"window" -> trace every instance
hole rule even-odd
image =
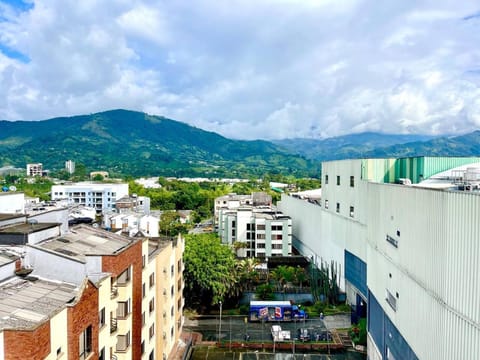
[[[146,322],[146,316],[145,312],[142,312],[142,327],[145,326]]]
[[[149,355],[149,360],[154,360],[154,350],[152,350]]]
[[[59,347],[56,352],[57,356],[58,359],[62,354],[62,349],[63,348]]]
[[[282,238],[282,234],[272,234],[271,236],[271,240],[282,240],[283,236]]]
[[[325,209],[328,209],[329,208],[329,204],[328,200],[325,200]]]
[[[339,213],[340,211],[340,203],[336,203],[336,212]]]
[[[129,267],[120,274],[117,278],[117,285],[121,286],[125,286],[130,280],[131,276],[130,271],[130,267]]]
[[[155,300],[156,299],[152,298],[149,303],[149,311],[150,313],[154,311],[155,307]]]
[[[354,217],[354,207],[352,206],[350,206],[350,217],[354,218],[352,217]]]
[[[92,327],[90,324],[79,336],[79,359],[82,360],[86,359],[92,351]]]
[[[99,356],[99,360],[106,360],[105,355],[105,348],[103,347],[100,351]]]
[[[257,234],[257,239],[265,239],[265,234]]]
[[[129,315],[130,311],[130,299],[126,301],[121,301],[116,304],[118,304],[117,311],[117,317],[123,319],[127,317]]]
[[[281,244],[272,244],[272,249],[280,249],[280,251],[283,247],[283,245]]]
[[[263,224],[258,224],[257,226],[257,230],[265,230],[265,225]]]
[[[328,175],[329,174],[325,175],[325,184],[328,184],[328,179],[329,181]]]
[[[175,296],[174,295],[174,287],[172,284],[171,289],[171,297]]]
[[[258,248],[261,249],[259,248],[265,249],[265,243],[257,243],[257,248]]]
[[[336,183],[338,184],[336,185],[340,185],[340,177],[338,174],[336,178],[337,179]]]
[[[105,308],[102,308],[99,313],[99,327],[102,328],[105,324]]]
[[[281,231],[283,228],[283,226],[281,225],[272,225],[271,228],[272,231]]]
[[[141,354],[143,355],[145,352],[145,343],[143,340],[141,343]]]
[[[151,339],[155,334],[155,326],[153,323],[149,328],[149,339]]]
[[[395,312],[397,309],[397,300],[395,296],[387,289],[386,290],[386,301]]]
[[[145,268],[146,262],[146,255],[142,255],[142,268]]]
[[[146,288],[145,283],[142,283],[142,298],[145,298],[146,294]]]
[[[153,274],[150,274],[149,279],[149,286],[152,287],[155,283],[155,273],[151,273]]]
[[[354,176],[350,176],[350,187],[354,187]]]
[[[128,332],[124,335],[117,335],[117,338],[116,351],[121,352],[123,352],[127,350],[130,345],[130,332]]]
[[[174,265],[171,265],[171,276],[174,276]]]

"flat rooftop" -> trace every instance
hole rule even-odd
[[[37,223],[33,224],[25,223],[20,223],[18,224],[10,225],[1,229],[0,230],[0,234],[28,234],[54,227],[59,226],[59,223]]]
[[[27,216],[25,214],[21,214],[5,213],[0,213],[0,221],[2,221],[14,219],[23,217]]]
[[[33,329],[47,320],[63,308],[63,306],[74,299],[78,291],[75,285],[63,283],[57,283],[35,278],[24,278],[16,277],[0,284],[0,329]]]
[[[133,243],[131,239],[86,225],[78,225],[70,229],[70,233],[51,239],[46,240],[35,245],[29,245],[38,248],[59,253],[78,260],[82,262],[86,262],[86,255],[113,255],[118,253],[126,247]]]

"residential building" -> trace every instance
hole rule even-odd
[[[226,209],[233,210],[245,205],[260,206],[271,206],[272,202],[271,196],[266,193],[262,192],[257,192],[247,195],[238,195],[234,193],[229,194],[215,199],[214,208],[214,223],[217,228],[218,224],[219,218],[219,213],[220,209]]]
[[[66,200],[69,205],[74,205],[79,204],[95,208],[98,214],[114,209],[116,201],[124,196],[128,195],[128,184],[124,183],[103,183],[81,182],[80,183],[61,185],[53,185],[51,191],[51,196],[52,200]]]
[[[65,163],[65,169],[69,174],[73,174],[75,171],[75,162],[71,160],[67,160]]]
[[[245,206],[235,209],[219,209],[218,233],[223,244],[228,244],[240,243],[244,244],[236,250],[239,257],[258,257],[262,258],[274,256],[288,256],[292,254],[292,222],[291,218],[269,207],[262,207]]]
[[[37,176],[42,176],[43,174],[43,164],[41,163],[29,163],[31,164],[26,164],[26,172],[27,176],[32,176],[30,177]]]
[[[297,197],[283,195],[278,207],[293,218],[294,246],[316,264],[322,261],[336,261],[341,271],[340,286],[347,291],[347,300],[353,306],[355,316],[368,316],[368,359],[474,359],[478,357],[480,342],[479,310],[480,292],[476,284],[480,283],[480,266],[478,260],[480,255],[479,234],[477,224],[480,213],[480,158],[446,158],[414,157],[398,159],[370,159],[333,161],[322,164],[322,197],[320,202],[309,202]]]
[[[11,215],[0,221],[0,243],[11,245],[16,233],[18,238],[26,238],[26,244],[12,249],[12,253],[0,252],[0,359],[58,359],[64,357],[74,359],[167,359],[179,338],[183,324],[183,291],[182,262],[184,243],[182,238],[163,240],[159,239],[129,238],[84,225],[72,227],[70,232],[62,235],[54,234],[54,224],[33,224],[35,231],[27,233],[23,227],[33,225],[21,223],[22,219]],[[168,309],[168,314],[164,315],[164,309]]]

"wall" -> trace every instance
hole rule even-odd
[[[57,356],[57,350],[61,349],[62,356],[66,357],[68,346],[68,341],[67,332],[68,334],[67,325],[67,309],[65,308],[50,319],[51,331],[51,342],[50,353],[46,360],[54,360],[60,358],[60,356]]]
[[[50,279],[54,279],[76,284],[81,284],[86,275],[85,265],[77,260],[73,260],[50,252],[35,248],[35,246],[27,245],[26,250],[27,252],[25,260],[26,267],[35,269],[33,270],[32,275]]]
[[[48,356],[50,352],[50,343],[51,333],[50,323],[48,320],[33,330],[4,330],[3,334],[4,336],[4,360],[23,360],[27,359],[32,360],[42,360]]]
[[[367,272],[368,286],[383,310],[420,359],[450,359],[455,358],[468,359],[480,352],[480,293],[478,285],[480,281],[480,264],[478,260],[480,245],[478,240],[480,211],[480,197],[474,194],[431,190],[406,186],[369,183],[368,188],[368,206],[370,215],[367,250],[368,263]],[[387,288],[396,298],[396,311],[385,301]],[[388,235],[398,242],[396,247],[386,240]]]
[[[131,312],[132,323],[131,336],[132,334],[131,343],[132,359],[136,360],[141,358],[141,350],[140,346],[141,342],[142,314],[142,241],[137,241],[117,255],[105,255],[102,259],[102,271],[112,273],[112,277],[116,277],[124,271],[127,267],[132,266],[132,314]]]
[[[25,203],[24,197],[24,193],[20,192],[9,192],[5,193],[0,193],[0,213],[23,214],[25,213],[24,205]]]
[[[41,214],[31,215],[30,218],[38,220],[39,223],[43,223],[47,222],[54,223],[60,223],[60,230],[62,235],[68,231],[68,209],[64,208],[60,208],[62,209],[57,209],[42,213]]]
[[[74,304],[68,306],[67,311],[67,317],[68,327],[67,331],[68,341],[68,359],[77,359],[79,352],[79,336],[88,326],[92,326],[92,350],[94,359],[98,358],[98,333],[99,329],[98,304],[98,289],[90,281],[86,280],[82,283],[82,288]]]
[[[39,231],[35,231],[35,225],[30,226],[34,232],[28,234],[28,243],[34,245],[44,240],[55,237],[60,235],[60,226],[54,226],[50,228],[43,230]]]

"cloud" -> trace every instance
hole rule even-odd
[[[33,0],[22,2],[0,2],[0,119],[19,119],[36,120],[52,117],[96,112],[116,108],[126,108],[166,116],[233,138],[254,139],[258,138],[323,137],[363,131],[378,131],[396,133],[456,134],[478,129],[480,123],[480,79],[478,75],[480,28],[478,5],[473,1],[428,1],[386,3],[362,0],[339,1],[239,0],[220,2],[211,0],[175,1],[120,0],[116,1]]]

